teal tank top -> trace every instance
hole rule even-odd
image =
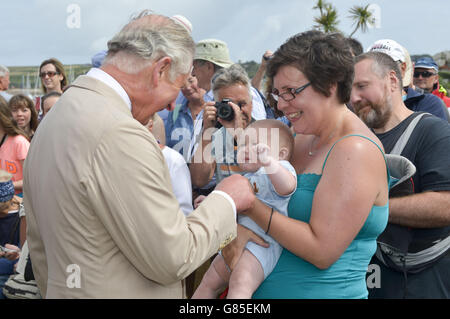
[[[384,206],[373,206],[361,230],[340,258],[328,269],[322,270],[285,249],[284,248],[275,268],[254,294],[252,298],[279,299],[334,299],[367,298],[368,294],[366,283],[366,274],[369,263],[376,250],[376,239],[387,226],[389,208],[388,203]],[[297,178],[297,189],[291,198],[288,207],[288,217],[308,223],[311,215],[312,203],[315,190],[322,175],[314,174],[299,174]],[[329,151],[324,162],[324,167],[330,153],[336,143],[349,136],[359,136],[372,142],[379,148],[377,144],[365,136],[357,135],[347,135],[336,142]]]

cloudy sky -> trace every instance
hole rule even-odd
[[[232,60],[236,62],[253,60],[258,61],[266,49],[274,50],[290,36],[299,32],[311,29],[314,25],[313,18],[318,15],[318,11],[312,9],[317,0],[127,0],[18,0],[12,1],[0,0],[0,30],[2,30],[2,39],[0,43],[0,63],[9,66],[39,65],[45,58],[56,57],[66,64],[90,63],[91,56],[106,47],[106,42],[129,21],[130,16],[146,8],[165,15],[183,14],[193,23],[193,39],[197,41],[207,38],[218,38],[228,43]],[[449,36],[450,32],[450,0],[375,0],[371,1],[329,0],[337,9],[340,23],[339,27],[346,35],[352,31],[352,22],[347,11],[354,5],[372,5],[378,18],[377,26],[364,33],[358,31],[355,35],[366,48],[378,39],[387,38],[394,39],[408,49],[411,54],[420,54],[427,53],[432,55],[445,50],[450,50]]]

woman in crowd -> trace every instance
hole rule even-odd
[[[0,98],[0,168],[12,174],[12,179],[15,191],[15,194],[21,196],[23,183],[23,164],[28,152],[29,146],[30,145],[28,137],[21,129],[17,127],[10,109],[4,98]]]
[[[22,94],[14,95],[9,102],[9,107],[11,111],[13,118],[16,122],[18,127],[24,131],[28,136],[30,140],[31,140],[37,128],[38,124],[38,116],[33,101],[28,97]]]
[[[51,58],[42,62],[39,68],[39,76],[41,79],[42,88],[45,95],[51,92],[58,92],[62,94],[64,89],[68,83],[66,74],[63,65],[60,61],[55,58]],[[40,96],[36,100],[36,108],[40,115],[42,114]]]
[[[194,124],[199,113],[202,111],[204,102],[203,97],[206,91],[198,86],[198,79],[194,76],[190,76],[187,80],[185,85],[182,89],[177,99],[177,104],[175,110],[169,112],[165,123],[166,141],[167,146],[174,149],[184,156],[185,160],[189,160],[188,155],[188,149],[190,145],[194,130]]]
[[[376,249],[376,238],[385,228],[388,218],[388,174],[381,142],[345,104],[349,101],[354,73],[353,60],[344,38],[338,34],[327,34],[317,31],[309,31],[292,37],[277,50],[268,63],[267,74],[273,84],[272,95],[277,102],[278,107],[290,121],[296,134],[294,151],[291,162],[297,172],[298,186],[289,203],[287,216],[274,212],[260,201],[245,213],[285,248],[275,268],[254,294],[253,298],[368,298],[365,277],[369,262]],[[228,264],[232,268],[248,239],[248,232],[240,230],[237,240],[223,252]]]

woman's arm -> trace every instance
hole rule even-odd
[[[239,224],[237,226],[237,236],[232,242],[222,249],[222,255],[226,263],[230,270],[233,270],[235,266],[243,252],[248,241],[251,241],[266,248],[270,245],[249,229]],[[257,202],[259,200],[256,198]]]
[[[22,192],[23,186],[23,180],[18,180],[20,181],[15,181],[13,182],[14,188],[17,192],[18,191]]]

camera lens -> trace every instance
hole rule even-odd
[[[226,121],[232,121],[234,118],[234,111],[232,107],[228,104],[229,100],[227,99],[225,99],[220,102],[216,102],[215,106],[217,109],[217,116],[222,119]]]

